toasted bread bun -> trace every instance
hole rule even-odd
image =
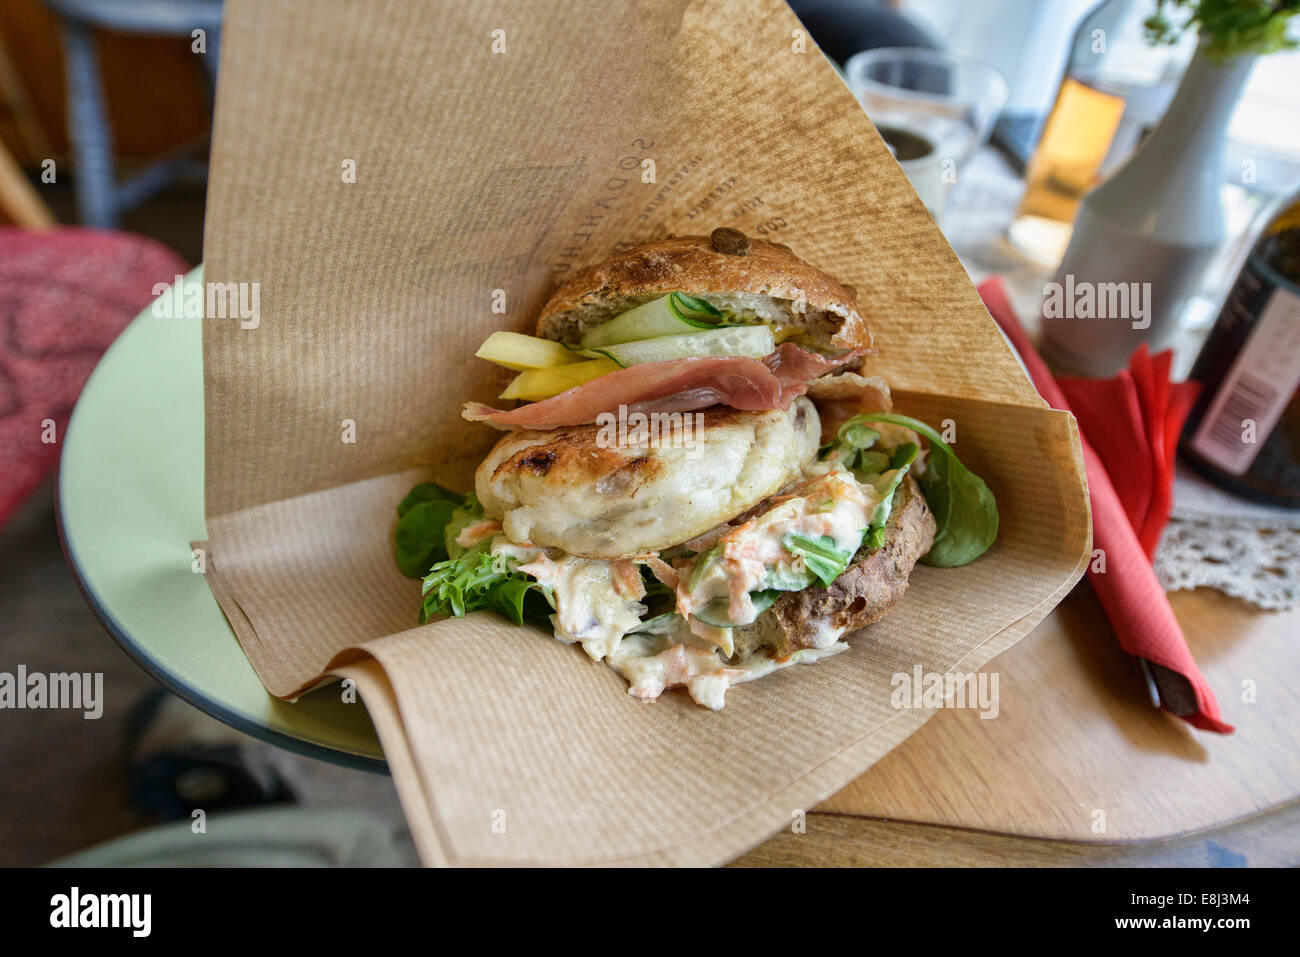
[[[800,342],[825,351],[856,349],[872,352],[872,335],[856,307],[856,292],[803,261],[786,246],[750,238],[735,229],[718,228],[709,236],[673,237],[643,245],[581,270],[557,290],[540,313],[537,325],[538,336],[576,344],[587,331],[640,304],[676,291],[700,298],[735,315],[801,328]]]
[[[752,624],[733,630],[733,640],[737,661],[760,649],[779,659],[801,648],[823,648],[852,632],[879,620],[902,597],[915,564],[931,547],[936,527],[935,520],[914,478],[910,474],[898,488],[881,547],[861,550],[855,556],[855,562],[828,587],[818,585],[796,592],[784,592],[767,612]]]

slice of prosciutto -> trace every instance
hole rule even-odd
[[[740,357],[695,357],[635,365],[620,369],[547,399],[504,412],[479,403],[466,403],[462,415],[470,421],[483,421],[503,430],[525,429],[544,430],[593,423],[602,412],[616,413],[621,405],[629,412],[686,412],[721,404],[744,411],[786,409],[795,398],[806,392],[810,381],[835,370],[861,355],[859,350],[832,358],[801,349],[792,343],[785,343],[762,360]]]

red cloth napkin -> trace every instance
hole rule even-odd
[[[1195,386],[1169,383],[1170,353],[1151,357],[1144,347],[1135,354],[1128,369],[1110,380],[1055,379],[1019,324],[999,278],[993,277],[978,287],[987,309],[1017,350],[1041,396],[1054,408],[1074,412],[1079,423],[1092,512],[1094,546],[1105,554],[1105,572],[1089,569],[1088,576],[1123,650],[1151,664],[1164,708],[1199,729],[1229,734],[1235,729],[1222,721],[1216,700],[1199,670],[1149,560],[1169,515],[1175,447],[1178,434],[1196,393]]]
[[[1201,388],[1199,382],[1169,382],[1172,351],[1165,351],[1153,357],[1143,343],[1130,359],[1130,366],[1109,380],[1063,377],[1056,379],[1071,411],[1103,463],[1148,560],[1153,559],[1172,507],[1172,482],[1178,437]]]

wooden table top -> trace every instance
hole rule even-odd
[[[1238,854],[1255,864],[1297,864],[1300,860],[1300,644],[1300,611],[1263,612],[1208,588],[1169,595],[1195,656],[1235,734],[1224,736],[1199,731],[1152,706],[1143,678],[1116,643],[1094,595],[1083,585],[1028,636],[981,670],[999,675],[999,710],[995,719],[983,719],[975,709],[941,709],[918,732],[808,817],[807,834],[778,834],[738,863],[911,864],[1234,863]],[[1211,861],[1228,836],[1242,848]]]
[[[737,864],[972,865],[1091,864],[1300,864],[1300,642],[1300,611],[1262,612],[1210,589],[1171,593],[1170,600],[1198,663],[1236,733],[1227,737],[1199,731],[1153,707],[1143,678],[1117,644],[1094,596],[1084,584],[1027,637],[981,669],[999,674],[1000,715],[989,721],[972,710],[941,710],[908,740],[808,816],[806,834],[781,833],[740,859]],[[996,151],[985,147],[963,169],[964,187],[953,194],[943,230],[974,280],[1001,274],[1028,332],[1035,335],[1043,282],[1052,277],[1040,267],[1006,255],[1002,233],[1024,189],[1019,176]],[[1188,368],[1205,332],[1189,328],[1175,347],[1177,371]]]

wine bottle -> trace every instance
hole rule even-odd
[[[1052,270],[1059,264],[1067,248],[1081,198],[1120,167],[1164,114],[1195,48],[1195,34],[1189,31],[1176,45],[1152,45],[1146,38],[1143,22],[1159,8],[1156,0],[1106,0],[1082,18],[1071,42],[1064,73],[1055,100],[1025,172],[1026,188],[1007,235],[1011,245],[1028,258]]]
[[[1185,461],[1215,483],[1249,498],[1300,509],[1300,326],[1300,196],[1291,196],[1271,219],[1248,256],[1195,363],[1190,377],[1204,385],[1186,425],[1180,446]]]

